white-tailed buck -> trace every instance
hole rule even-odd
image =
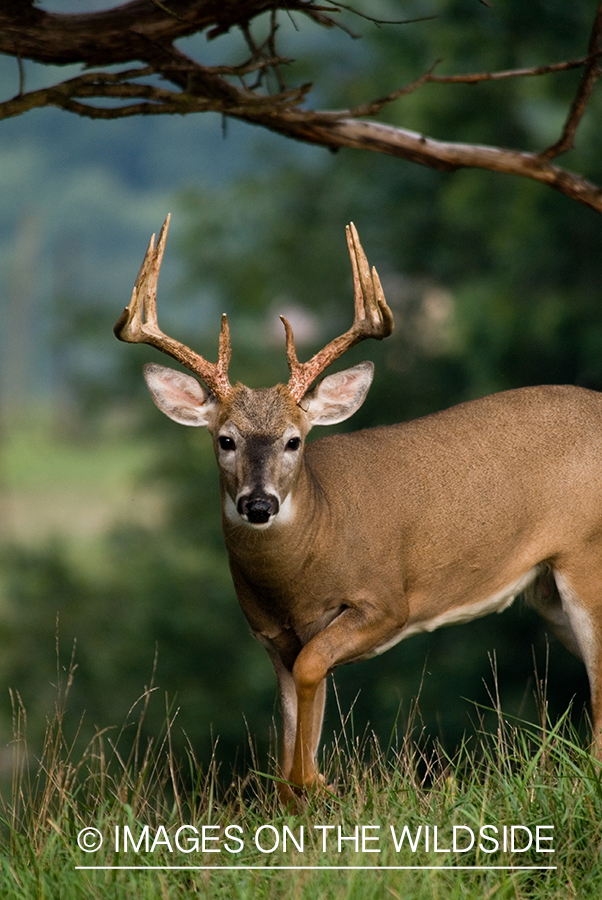
[[[596,739],[602,726],[602,394],[570,386],[532,387],[495,394],[404,424],[326,437],[303,447],[310,428],[345,421],[364,401],[374,369],[368,361],[311,384],[335,360],[363,338],[386,338],[394,325],[375,270],[370,270],[353,224],[347,230],[355,293],[354,325],[304,364],[298,362],[290,324],[284,320],[290,379],[287,385],[256,389],[228,382],[230,346],[226,315],[222,319],[218,361],[214,365],[158,330],[156,315],[156,288],[169,220],[165,222],[156,248],[152,239],[129,304],[114,329],[121,341],[148,343],[176,359],[203,381],[153,363],[145,366],[145,378],[156,405],[178,423],[208,427],[213,439],[220,475],[223,530],[237,597],[253,632],[271,656],[279,686],[283,724],[282,777],[298,789],[310,789],[318,778],[315,760],[323,716],[326,676],[339,665],[377,655],[410,635],[503,610],[522,591],[567,647],[583,659],[589,676]],[[283,785],[282,796],[289,799],[294,791]]]

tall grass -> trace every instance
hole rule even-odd
[[[133,707],[135,738],[125,753],[124,733],[98,732],[83,752],[65,737],[66,704],[73,671],[59,690],[40,759],[32,759],[27,746],[26,711],[14,696],[13,785],[1,802],[0,891],[1,898],[187,898],[191,897],[398,898],[599,898],[602,890],[602,791],[600,766],[580,744],[567,719],[535,726],[510,720],[497,708],[497,730],[486,732],[478,725],[452,758],[422,737],[413,720],[403,736],[383,748],[372,734],[356,737],[348,717],[322,763],[330,787],[309,797],[300,810],[283,809],[277,800],[273,775],[260,773],[257,762],[246,776],[220,780],[215,756],[207,767],[200,766],[191,747],[184,761],[176,759],[171,747],[172,717],[167,717],[164,732],[155,742],[143,743],[142,726],[150,691]],[[541,840],[524,850],[539,825]],[[99,832],[104,840],[99,850],[91,851]],[[510,826],[517,826],[512,850]],[[474,833],[474,847],[466,850]]]

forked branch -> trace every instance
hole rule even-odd
[[[595,85],[602,72],[600,65],[600,57],[602,49],[602,2],[598,8],[591,33],[585,67],[578,90],[572,104],[560,139],[542,154],[542,158],[551,159],[571,149],[574,145],[575,135],[587,108]]]

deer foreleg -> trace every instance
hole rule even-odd
[[[293,759],[297,722],[297,697],[294,680],[291,672],[285,666],[279,656],[273,655],[272,660],[277,678],[280,700],[282,723],[282,745],[280,773],[283,778],[289,780]]]
[[[282,747],[280,767],[280,776],[287,781],[291,781],[297,730],[297,713],[298,709],[297,694],[293,675],[284,665],[280,659],[276,657],[273,662],[277,678],[280,697],[282,724]],[[307,752],[314,758],[316,754],[321,731],[324,710],[326,691],[326,681],[323,680],[316,691],[311,716],[311,738],[309,742],[311,746]],[[279,791],[283,801],[288,802],[293,798],[293,794],[288,785],[280,783]]]
[[[322,723],[326,683],[325,679],[329,672],[338,665],[369,653],[376,646],[400,627],[382,615],[382,610],[346,608],[328,627],[313,638],[299,653],[295,661],[292,674],[296,690],[297,704],[297,719],[293,758],[289,779],[294,784],[306,789],[314,785],[318,777],[315,760]]]

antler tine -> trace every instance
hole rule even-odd
[[[169,214],[161,229],[156,248],[153,234],[134,286],[130,303],[124,310],[114,328],[114,333],[119,340],[132,343],[145,343],[155,347],[175,359],[203,380],[218,399],[225,399],[232,391],[227,372],[231,354],[229,331],[226,315],[222,315],[218,360],[215,364],[209,362],[186,346],[164,334],[159,328],[157,322],[156,304],[157,284],[165,247],[170,220]]]
[[[293,333],[290,324],[281,316],[285,329],[288,364],[291,373],[288,385],[289,392],[298,403],[311,384],[328,366],[342,355],[351,347],[367,338],[383,339],[391,334],[394,326],[392,313],[386,302],[380,280],[375,268],[370,269],[367,259],[360,242],[355,226],[352,222],[346,229],[347,241],[352,266],[354,289],[354,322],[349,330],[332,341],[305,363],[299,363],[295,350]]]

